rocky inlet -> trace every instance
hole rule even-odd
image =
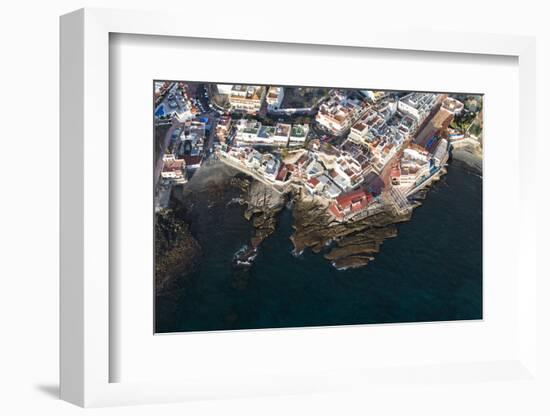
[[[373,259],[385,239],[395,237],[397,233],[396,224],[410,219],[411,214],[399,215],[389,208],[363,219],[338,222],[327,212],[327,206],[316,199],[297,191],[291,191],[283,194],[264,184],[245,175],[238,174],[231,180],[231,184],[242,191],[241,203],[245,205],[244,217],[251,222],[254,230],[250,240],[250,246],[245,246],[242,252],[247,253],[251,250],[257,251],[262,242],[276,230],[278,216],[288,200],[292,200],[293,224],[293,233],[290,238],[294,246],[294,255],[299,255],[307,248],[322,255],[337,269],[355,268],[365,266]],[[251,265],[248,261],[243,264]]]
[[[284,207],[286,199],[285,195],[280,193],[268,186],[243,174],[237,174],[231,180],[231,185],[240,190],[242,197],[236,201],[245,206],[244,217],[249,221],[253,227],[253,231],[250,241],[250,245],[243,246],[234,256],[234,265],[248,267],[250,267],[256,256],[258,248],[263,241],[271,234],[275,231],[277,224],[277,216]]]

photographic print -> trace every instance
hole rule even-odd
[[[154,263],[155,333],[466,320],[482,319],[482,188],[483,98],[482,94],[270,85],[232,84],[178,80],[154,80],[153,85]]]

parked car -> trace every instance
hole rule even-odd
[[[171,138],[173,139],[177,139],[180,135],[181,133],[181,129],[177,128],[173,131]]]

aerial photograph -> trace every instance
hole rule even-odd
[[[153,85],[154,265],[155,333],[307,327],[418,322],[479,320],[483,318],[482,238],[483,94],[475,93],[409,91],[301,86],[233,84],[176,80],[154,80]]]

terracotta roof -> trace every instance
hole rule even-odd
[[[310,179],[309,178],[308,183],[309,183],[313,186],[315,187],[316,186],[319,184],[319,180],[316,178],[314,177]]]
[[[308,159],[308,157],[306,153],[304,153],[298,160],[296,163],[299,165],[301,165],[305,163]]]
[[[202,162],[202,156],[198,156],[184,155],[183,157],[185,161],[185,162],[188,166],[192,166],[198,164]]]
[[[352,204],[372,199],[372,196],[361,189],[353,191],[341,195],[336,198],[336,201],[339,206],[343,208],[347,207]]]
[[[288,170],[285,165],[282,165],[276,177],[276,180],[281,181],[283,181],[285,178],[288,171]]]
[[[340,219],[344,217],[337,207],[335,203],[331,203],[329,206],[329,210],[331,214],[335,217]]]
[[[185,166],[185,162],[181,159],[177,159],[177,160],[164,161],[163,171],[164,172],[173,172],[177,170],[181,170]]]

